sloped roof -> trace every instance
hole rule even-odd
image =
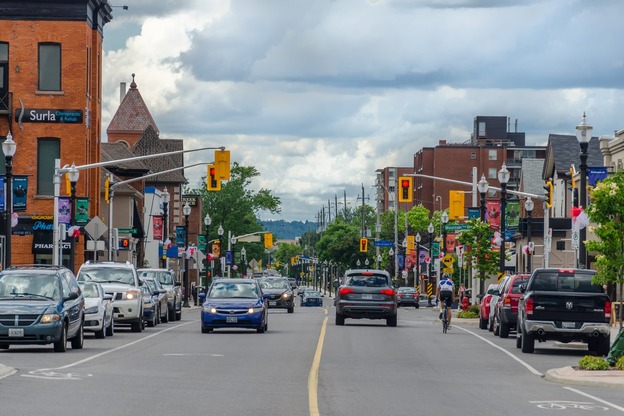
[[[149,125],[158,133],[158,128],[141,95],[134,80],[135,73],[131,75],[133,79],[130,85],[130,89],[125,95],[110,123],[107,129],[108,134],[112,133],[133,132],[139,133],[144,131]]]
[[[101,151],[102,155],[101,157],[102,161],[108,161],[132,158],[136,156],[125,142],[116,142],[112,143],[101,143]],[[138,160],[136,161],[130,161],[108,166],[111,170],[115,169],[126,170],[143,171],[147,172],[151,169],[143,163],[145,161]]]
[[[569,170],[572,163],[578,172],[580,168],[580,145],[575,135],[550,134],[546,152],[546,161],[542,173],[543,179],[550,177],[557,177],[565,175]],[[587,167],[597,167],[604,166],[604,159],[600,150],[599,137],[592,137],[588,145],[588,152]]]
[[[161,140],[157,132],[150,126],[148,126],[139,140],[132,148],[133,153],[138,156],[165,153],[175,150],[183,150],[183,145],[182,140]],[[153,173],[160,172],[183,167],[184,166],[182,154],[176,154],[142,160],[150,169]],[[182,169],[176,171],[165,173],[149,178],[148,182],[152,183],[156,182],[169,183],[187,183]]]

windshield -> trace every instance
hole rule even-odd
[[[98,289],[95,283],[84,283],[80,285],[83,295],[86,298],[99,298],[99,294]]]
[[[544,271],[536,272],[532,285],[531,290],[542,291],[558,291],[577,292],[604,293],[603,286],[592,284],[593,273],[578,272],[563,270],[561,271]]]
[[[287,280],[281,279],[261,279],[260,281],[260,285],[262,289],[282,289],[287,290],[291,288],[290,284]]]
[[[76,280],[86,282],[90,281],[97,282],[112,283],[117,282],[131,285],[135,285],[134,276],[131,269],[110,267],[100,268],[90,267],[87,269],[81,270]]]
[[[208,298],[246,298],[255,299],[259,297],[256,285],[248,283],[243,283],[215,282],[212,286],[208,294]]]
[[[55,300],[60,300],[61,293],[58,280],[54,275],[48,274],[36,274],[31,272],[27,273],[13,273],[0,275],[0,297],[18,297],[31,296],[42,297]]]
[[[380,287],[383,287],[388,285],[387,279],[383,276],[375,275],[349,275],[347,279],[347,285],[350,286]]]
[[[158,281],[164,285],[174,285],[174,281],[172,273],[168,271],[148,270],[139,271],[139,276],[142,278],[150,278],[154,279]]]

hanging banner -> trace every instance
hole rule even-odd
[[[468,219],[480,219],[480,208],[468,208]]]
[[[428,251],[426,250],[419,250],[418,260],[421,265],[426,262],[425,261],[425,260],[428,254]]]
[[[520,210],[520,206],[518,201],[508,201],[506,204],[506,216],[505,220],[506,226],[506,230],[519,230]]]
[[[445,249],[446,253],[449,253],[455,250],[456,240],[456,235],[454,234],[447,234],[445,244]]]
[[[490,228],[498,230],[500,226],[500,201],[487,201],[487,220],[490,224]]]
[[[59,224],[64,224],[69,225],[71,216],[71,206],[69,197],[58,197],[58,220]]]
[[[182,247],[185,245],[185,227],[183,226],[176,226],[176,245]]]
[[[163,236],[163,216],[159,215],[154,215],[153,217],[152,215],[153,231],[153,236],[154,240],[161,241]]]
[[[81,226],[86,225],[89,221],[89,198],[85,197],[76,198],[75,219],[75,224]]]
[[[26,211],[27,206],[26,201],[27,203],[28,176],[16,175],[12,178],[13,184],[13,192],[12,196],[13,208],[13,212]],[[5,211],[5,176],[0,174],[0,212]]]
[[[417,258],[416,254],[416,250],[415,249],[413,250],[409,250],[405,260],[405,267],[409,269],[410,269],[416,266],[416,262]]]
[[[597,182],[606,178],[607,178],[608,174],[607,171],[607,167],[588,167],[587,172],[588,180],[588,184],[592,186],[596,186]]]

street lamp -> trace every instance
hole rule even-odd
[[[162,236],[163,246],[168,237],[168,207],[170,200],[170,195],[165,186],[161,196],[163,201],[163,232]],[[167,255],[165,251],[163,258],[163,268],[167,268]],[[166,250],[166,246],[162,249]]]
[[[208,253],[210,252],[209,245],[209,229],[212,221],[210,216],[208,212],[204,219],[205,229],[206,251],[206,274],[204,287],[207,289],[210,276],[210,264],[208,260],[209,256]]]
[[[217,232],[217,233],[219,237],[219,265],[220,275],[223,276],[223,271],[224,269],[221,261],[222,255],[221,248],[222,250],[222,239],[224,232],[222,225],[219,225]]]
[[[361,265],[361,263],[359,259],[358,259],[356,263],[357,267],[359,268]]]
[[[531,264],[532,259],[531,254],[532,256],[531,243],[531,215],[534,208],[534,203],[529,196],[525,201],[525,209],[527,213],[527,254],[527,273],[531,273],[532,263]]]
[[[2,147],[5,157],[6,164],[5,187],[5,193],[6,197],[5,202],[5,269],[11,266],[11,249],[12,221],[13,206],[12,195],[13,188],[12,173],[12,161],[16,151],[16,143],[13,139],[12,135],[9,131],[4,142],[2,143]]]
[[[510,172],[507,170],[505,162],[502,166],[498,173],[498,179],[500,183],[501,187],[500,208],[500,232],[501,236],[500,257],[499,272],[502,277],[505,273],[505,257],[506,211],[506,198],[507,192],[506,187],[508,182],[510,178]]]
[[[447,247],[446,240],[447,235],[446,226],[449,220],[449,216],[447,212],[445,210],[442,214],[440,219],[442,224],[443,238],[443,243],[442,248],[443,246],[443,252],[446,254]]]
[[[70,230],[75,224],[75,213],[76,191],[76,185],[79,178],[79,172],[74,164],[72,164],[68,172],[68,177],[71,185],[70,210]],[[69,267],[69,269],[75,273],[75,239],[72,232],[70,239]]]
[[[583,113],[582,119],[579,125],[576,126],[576,135],[580,145],[580,185],[579,206],[585,209],[587,200],[586,180],[587,170],[588,146],[592,136],[593,127],[586,122],[586,114]],[[580,230],[579,235],[580,242],[579,247],[579,268],[587,268],[587,263],[585,242],[586,236],[586,229],[585,227]]]
[[[183,307],[190,307],[189,302],[189,285],[188,262],[188,248],[189,244],[188,240],[189,228],[189,216],[191,212],[191,208],[187,202],[183,208],[183,212],[185,219],[185,243],[184,266],[184,298]]]
[[[231,248],[231,261],[232,265],[235,265],[235,246],[237,242],[237,238],[233,236],[233,237],[230,238]],[[228,279],[230,276],[230,271],[232,267],[230,266],[228,266]]]
[[[486,194],[489,188],[489,185],[486,179],[484,174],[482,174],[481,180],[477,183],[477,187],[480,194],[481,199],[480,204],[480,218],[482,222],[485,222],[486,216]]]
[[[428,283],[433,285],[433,261],[434,263],[432,247],[433,243],[433,233],[435,229],[431,221],[427,229],[429,235],[429,257],[430,259],[429,264],[428,279]],[[432,297],[428,296],[428,306],[432,306],[431,298]],[[426,288],[428,294],[429,293],[428,288]]]
[[[246,276],[246,251],[245,247],[242,247],[241,250],[241,273],[243,278],[247,277]]]
[[[416,286],[420,284],[420,247],[421,237],[420,233],[415,234],[416,250],[416,275],[414,278],[414,287],[418,287]]]

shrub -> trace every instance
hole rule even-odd
[[[623,356],[619,358],[615,364],[615,367],[619,370],[624,370],[624,356]]]
[[[476,313],[472,311],[468,310],[470,311],[459,311],[457,314],[457,318],[470,319],[478,318],[479,317],[478,313]]]
[[[589,356],[585,356],[579,360],[579,368],[582,370],[609,370],[609,363],[603,357]]]
[[[478,316],[480,312],[480,305],[476,304],[472,304],[468,309],[468,313],[469,312],[475,313]]]

